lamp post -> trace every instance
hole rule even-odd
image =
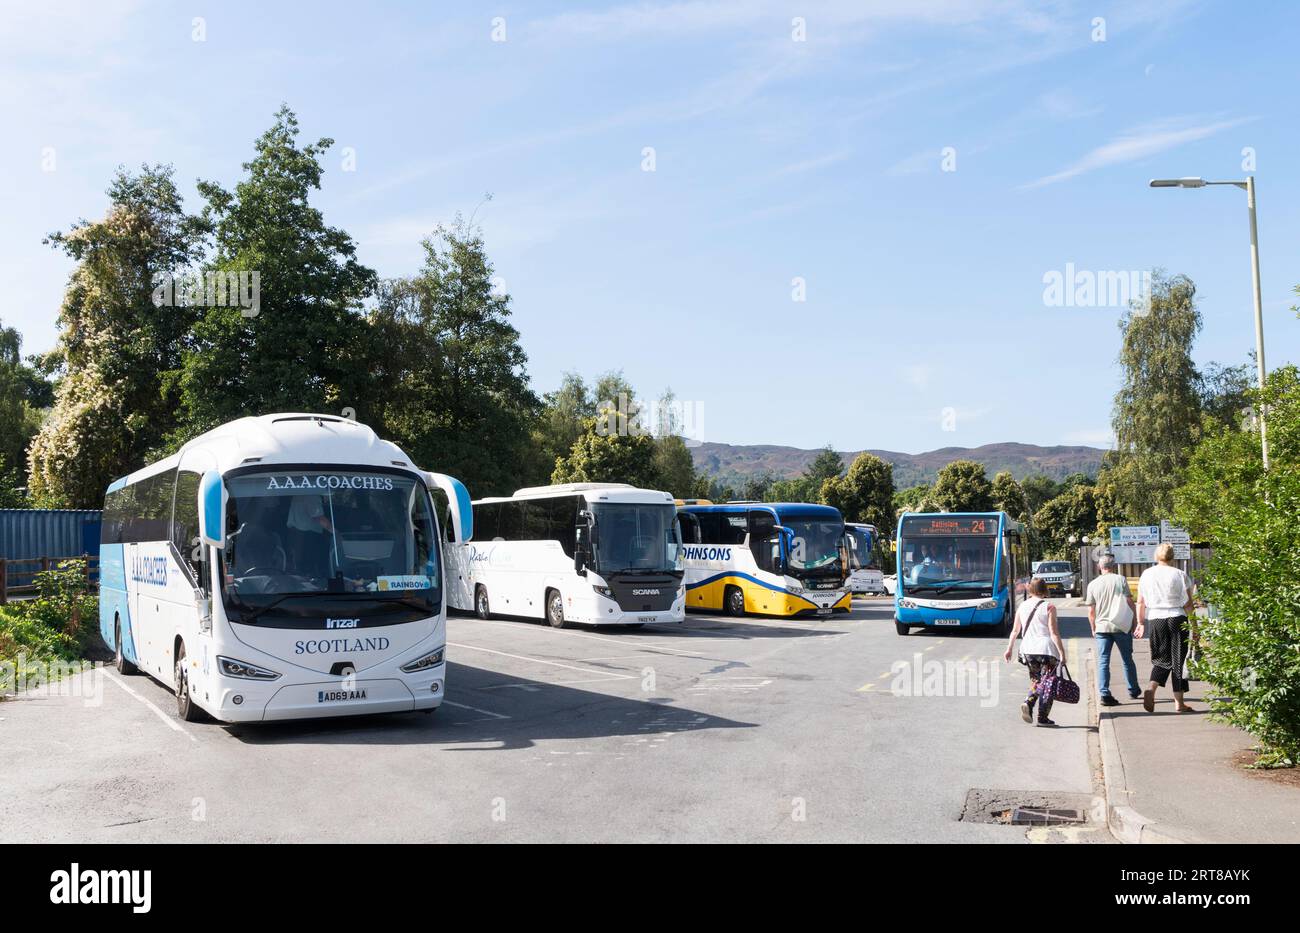
[[[1257,233],[1255,180],[1253,174],[1242,181],[1208,181],[1199,177],[1187,177],[1175,179],[1152,179],[1148,186],[1155,188],[1177,187],[1184,188],[1199,188],[1209,186],[1234,186],[1246,191],[1250,230],[1250,243],[1254,307],[1258,382],[1262,392],[1264,387],[1266,374],[1262,312],[1262,301]],[[1269,468],[1269,456],[1264,412],[1262,403],[1258,412],[1263,466],[1266,472]]]

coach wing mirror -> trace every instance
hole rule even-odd
[[[591,547],[592,529],[595,523],[594,514],[587,510],[581,510],[578,514],[578,520],[575,531],[574,565],[576,573],[585,574],[585,569],[591,553]]]
[[[430,489],[441,489],[447,497],[453,529],[452,543],[467,543],[473,539],[473,512],[470,496],[464,484],[454,477],[442,473],[424,472],[425,485]]]
[[[228,503],[228,494],[220,473],[213,470],[204,473],[199,483],[198,498],[199,538],[204,545],[222,549],[225,543],[226,514]]]

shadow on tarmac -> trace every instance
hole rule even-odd
[[[732,720],[673,705],[670,698],[631,699],[449,662],[447,679],[452,695],[434,715],[420,712],[277,722],[237,724],[222,726],[229,735],[250,746],[286,744],[475,746],[447,750],[480,752],[525,749],[545,740],[646,736],[714,729],[754,728],[759,724]]]

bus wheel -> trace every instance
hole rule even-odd
[[[120,618],[115,616],[115,637],[114,642],[115,652],[114,667],[117,672],[124,675],[136,674],[137,666],[125,658],[123,651]]]
[[[562,598],[558,590],[551,589],[547,591],[546,598],[547,619],[551,627],[559,629],[566,628]]]
[[[911,626],[896,620],[896,633],[901,636],[906,636],[910,634]]]
[[[733,586],[727,586],[724,597],[724,607],[727,615],[734,616],[743,616],[745,613],[745,603],[743,591],[739,587]]]
[[[482,620],[489,620],[491,617],[489,600],[486,588],[481,584],[476,587],[475,596],[475,615]]]
[[[200,708],[194,703],[190,694],[185,648],[183,642],[177,646],[175,661],[174,675],[178,714],[182,720],[189,722],[201,722],[205,718]]]

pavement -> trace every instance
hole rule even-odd
[[[1002,639],[967,631],[938,630],[901,637],[894,632],[891,599],[861,599],[850,614],[823,619],[737,619],[690,614],[685,622],[630,631],[588,628],[556,630],[534,622],[453,617],[449,623],[447,700],[437,713],[227,726],[178,721],[172,692],[149,678],[101,671],[73,678],[59,694],[34,694],[0,704],[0,841],[583,841],[1110,842],[1088,705],[1056,706],[1057,730],[1025,725],[1018,713],[1027,678],[1021,665],[1001,661]],[[1092,821],[1059,827],[999,823],[1017,804],[1072,807]],[[1070,650],[1086,667],[1087,629],[1075,619]]]
[[[1231,726],[1209,721],[1208,683],[1192,680],[1186,699],[1195,712],[1175,713],[1172,694],[1167,688],[1157,692],[1155,712],[1147,714],[1139,700],[1129,700],[1117,651],[1111,653],[1111,690],[1122,706],[1101,709],[1099,726],[1110,824],[1114,836],[1122,842],[1165,843],[1196,842],[1300,843],[1300,784],[1284,774],[1246,770],[1240,765],[1241,754],[1256,744],[1251,736]],[[1150,641],[1146,639],[1135,641],[1134,654],[1141,687],[1146,688],[1150,672]]]

